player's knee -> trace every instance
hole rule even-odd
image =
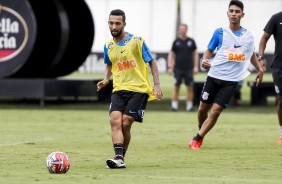
[[[211,109],[211,115],[214,117],[219,117],[220,113],[221,115],[222,110],[220,109],[216,109],[218,108],[214,109]]]
[[[211,106],[203,103],[200,103],[198,110],[198,113],[201,114],[207,114],[209,110],[210,107]]]
[[[123,129],[130,129],[132,124],[134,120],[133,117],[125,115],[123,116],[122,125]]]
[[[129,122],[125,121],[126,122],[123,122],[122,126],[123,130],[127,130],[131,128],[131,126]]]
[[[198,111],[199,114],[204,114],[208,112],[203,108],[199,106]]]
[[[110,119],[111,126],[112,125],[121,124],[121,117],[117,116],[112,116],[111,114]]]
[[[128,121],[130,120],[125,120],[124,122],[123,120],[122,126],[123,130],[130,130],[131,128],[132,122]]]

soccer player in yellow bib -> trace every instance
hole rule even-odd
[[[121,10],[117,9],[110,12],[108,23],[110,31],[113,38],[107,41],[104,47],[104,62],[106,65],[106,70],[104,79],[97,84],[97,89],[98,91],[109,83],[110,77],[113,76],[113,92],[111,98],[111,103],[109,111],[110,115],[110,121],[112,140],[115,153],[115,157],[106,161],[107,166],[110,168],[125,168],[124,156],[129,145],[131,137],[131,127],[134,121],[142,122],[147,103],[147,101],[155,99],[159,100],[162,99],[163,95],[160,85],[158,68],[150,50],[142,37],[132,35],[124,30],[126,25],[125,18],[126,20],[125,13]],[[154,85],[152,86],[149,77],[148,64],[150,67]]]

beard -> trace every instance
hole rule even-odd
[[[111,35],[114,37],[120,37],[122,33],[122,30],[115,32],[111,31]]]

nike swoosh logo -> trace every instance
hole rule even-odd
[[[130,110],[129,111],[130,114],[133,114],[138,113]]]
[[[122,50],[124,51],[121,51],[122,54],[125,50]]]
[[[244,46],[242,45],[234,45],[234,48],[238,48]]]

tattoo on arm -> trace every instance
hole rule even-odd
[[[155,60],[153,60],[150,62],[149,63],[151,70],[153,78],[153,80],[154,84],[158,84],[156,85],[160,84],[159,79],[159,74],[157,65]]]

